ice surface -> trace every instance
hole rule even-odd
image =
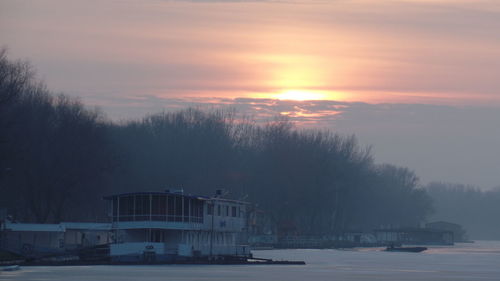
[[[275,259],[298,260],[306,260],[306,266],[277,265],[167,265],[159,266],[73,266],[51,267],[23,267],[21,271],[0,273],[0,280],[22,280],[26,281],[37,280],[103,280],[110,281],[133,280],[202,280],[206,281],[213,280],[229,281],[250,280],[273,280],[282,281],[298,280],[302,281],[325,280],[479,280],[500,280],[500,242],[481,241],[473,244],[458,244],[453,247],[433,247],[422,253],[406,253],[384,252],[379,248],[366,248],[350,250],[284,250],[254,251],[255,256]]]

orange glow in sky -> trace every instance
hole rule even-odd
[[[292,90],[285,90],[278,93],[257,94],[255,97],[260,98],[268,98],[282,100],[307,101],[308,100],[344,100],[344,95],[339,92],[328,91],[310,90],[302,90],[294,89]]]
[[[482,6],[473,1],[434,0],[430,1],[370,1],[366,0],[346,1],[136,1],[129,0],[103,2],[98,0],[76,1],[26,1],[4,0],[0,15],[0,37],[10,50],[11,57],[30,59],[53,90],[76,94],[99,105],[120,98],[132,98],[145,95],[163,98],[215,97],[220,98],[254,97],[293,100],[330,100],[392,103],[396,102],[450,104],[500,104],[500,81],[496,75],[500,69],[498,37],[500,6],[491,1],[481,1]],[[464,18],[469,19],[470,26],[462,24]]]
[[[274,98],[282,100],[294,100],[298,101],[311,100],[323,100],[327,99],[327,97],[325,93],[315,91],[299,90],[286,90],[274,96],[271,95],[272,98]]]

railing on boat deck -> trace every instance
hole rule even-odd
[[[147,220],[143,221],[118,221],[112,223],[112,229],[146,229],[150,228],[165,229],[190,230],[201,230],[205,228],[205,224],[194,222],[188,222],[154,221],[150,221]]]

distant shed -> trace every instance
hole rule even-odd
[[[435,222],[427,223],[426,226],[427,229],[432,229],[436,230],[449,231],[453,232],[455,242],[463,242],[467,240],[466,237],[466,232],[462,227],[461,225],[454,223],[443,221],[437,221]]]
[[[394,229],[380,229],[374,230],[374,232],[378,242],[390,244],[393,243],[409,244],[434,245],[454,245],[454,239],[453,232],[445,230],[440,230],[424,228],[396,228]]]

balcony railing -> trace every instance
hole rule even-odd
[[[198,223],[203,224],[203,217],[191,216],[186,216],[164,215],[150,215],[152,216],[146,215],[122,215],[118,216],[113,216],[113,222],[137,221],[154,221],[177,222]]]

